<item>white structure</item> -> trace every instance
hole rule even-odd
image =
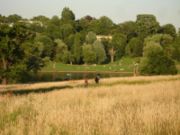
[[[101,41],[99,40],[105,39],[112,40],[112,36],[108,35],[109,36],[102,35],[98,35],[96,36],[97,40]]]

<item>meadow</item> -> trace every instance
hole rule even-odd
[[[89,80],[89,87],[84,87],[82,80],[76,81],[31,84],[0,86],[0,134],[3,135],[180,135],[180,75],[174,76],[132,77],[101,79],[98,85],[94,84],[94,80]],[[50,91],[44,91],[36,94],[37,90],[51,88],[53,89]],[[22,90],[27,91],[27,93],[21,94]],[[62,86],[70,86],[63,89]],[[11,94],[7,94],[11,91]]]

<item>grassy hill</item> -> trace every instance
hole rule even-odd
[[[128,134],[139,135],[163,135],[167,134],[180,135],[180,94],[179,90],[180,86],[180,75],[177,76],[166,76],[144,77],[132,77],[105,79],[101,80],[99,85],[95,85],[93,80],[89,80],[89,87],[83,87],[83,81],[73,81],[53,83],[47,83],[1,86],[0,85],[1,91],[7,90],[19,93],[7,94],[0,94],[0,134],[5,135],[9,134],[18,135],[23,135],[27,134],[34,135],[38,134],[39,135],[118,135]],[[26,91],[28,92],[19,94],[22,90]],[[52,88],[50,92],[47,88]],[[46,91],[37,92],[44,89]],[[62,86],[70,86],[64,88]]]

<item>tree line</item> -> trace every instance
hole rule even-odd
[[[54,16],[50,18],[41,15],[34,17],[31,19],[26,19],[16,14],[7,16],[0,15],[0,79],[3,84],[8,83],[8,81],[21,81],[24,77],[30,73],[35,73],[43,67],[47,61],[60,62],[67,64],[105,64],[119,60],[124,56],[135,57],[141,57],[140,64],[140,70],[141,74],[176,74],[177,70],[175,65],[175,61],[180,61],[180,29],[178,33],[173,24],[168,24],[161,26],[154,15],[146,14],[137,15],[136,21],[129,21],[117,24],[114,23],[110,18],[103,16],[98,19],[89,15],[76,20],[74,13],[66,6],[62,11],[60,16]],[[100,40],[97,36],[101,36]]]

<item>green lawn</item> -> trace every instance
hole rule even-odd
[[[110,64],[98,65],[72,65],[68,64],[56,63],[55,69],[53,69],[53,63],[51,62],[47,63],[47,64],[41,71],[45,72],[48,71],[46,72],[55,71],[63,71],[61,72],[66,71],[109,71],[126,72],[133,72],[134,64],[135,63],[140,59],[138,58],[132,58],[128,57],[124,57],[120,60]],[[176,62],[177,67],[178,71],[179,75],[180,73],[180,63],[178,62]]]
[[[56,63],[55,69],[53,69],[53,63],[51,62],[46,65],[48,66],[46,66],[41,70],[44,71],[55,71],[53,70],[58,71],[110,71],[127,72],[133,72],[134,64],[137,60],[139,58],[133,58],[125,57],[123,58],[119,61],[113,62],[115,63],[100,65],[72,65],[68,64]]]

